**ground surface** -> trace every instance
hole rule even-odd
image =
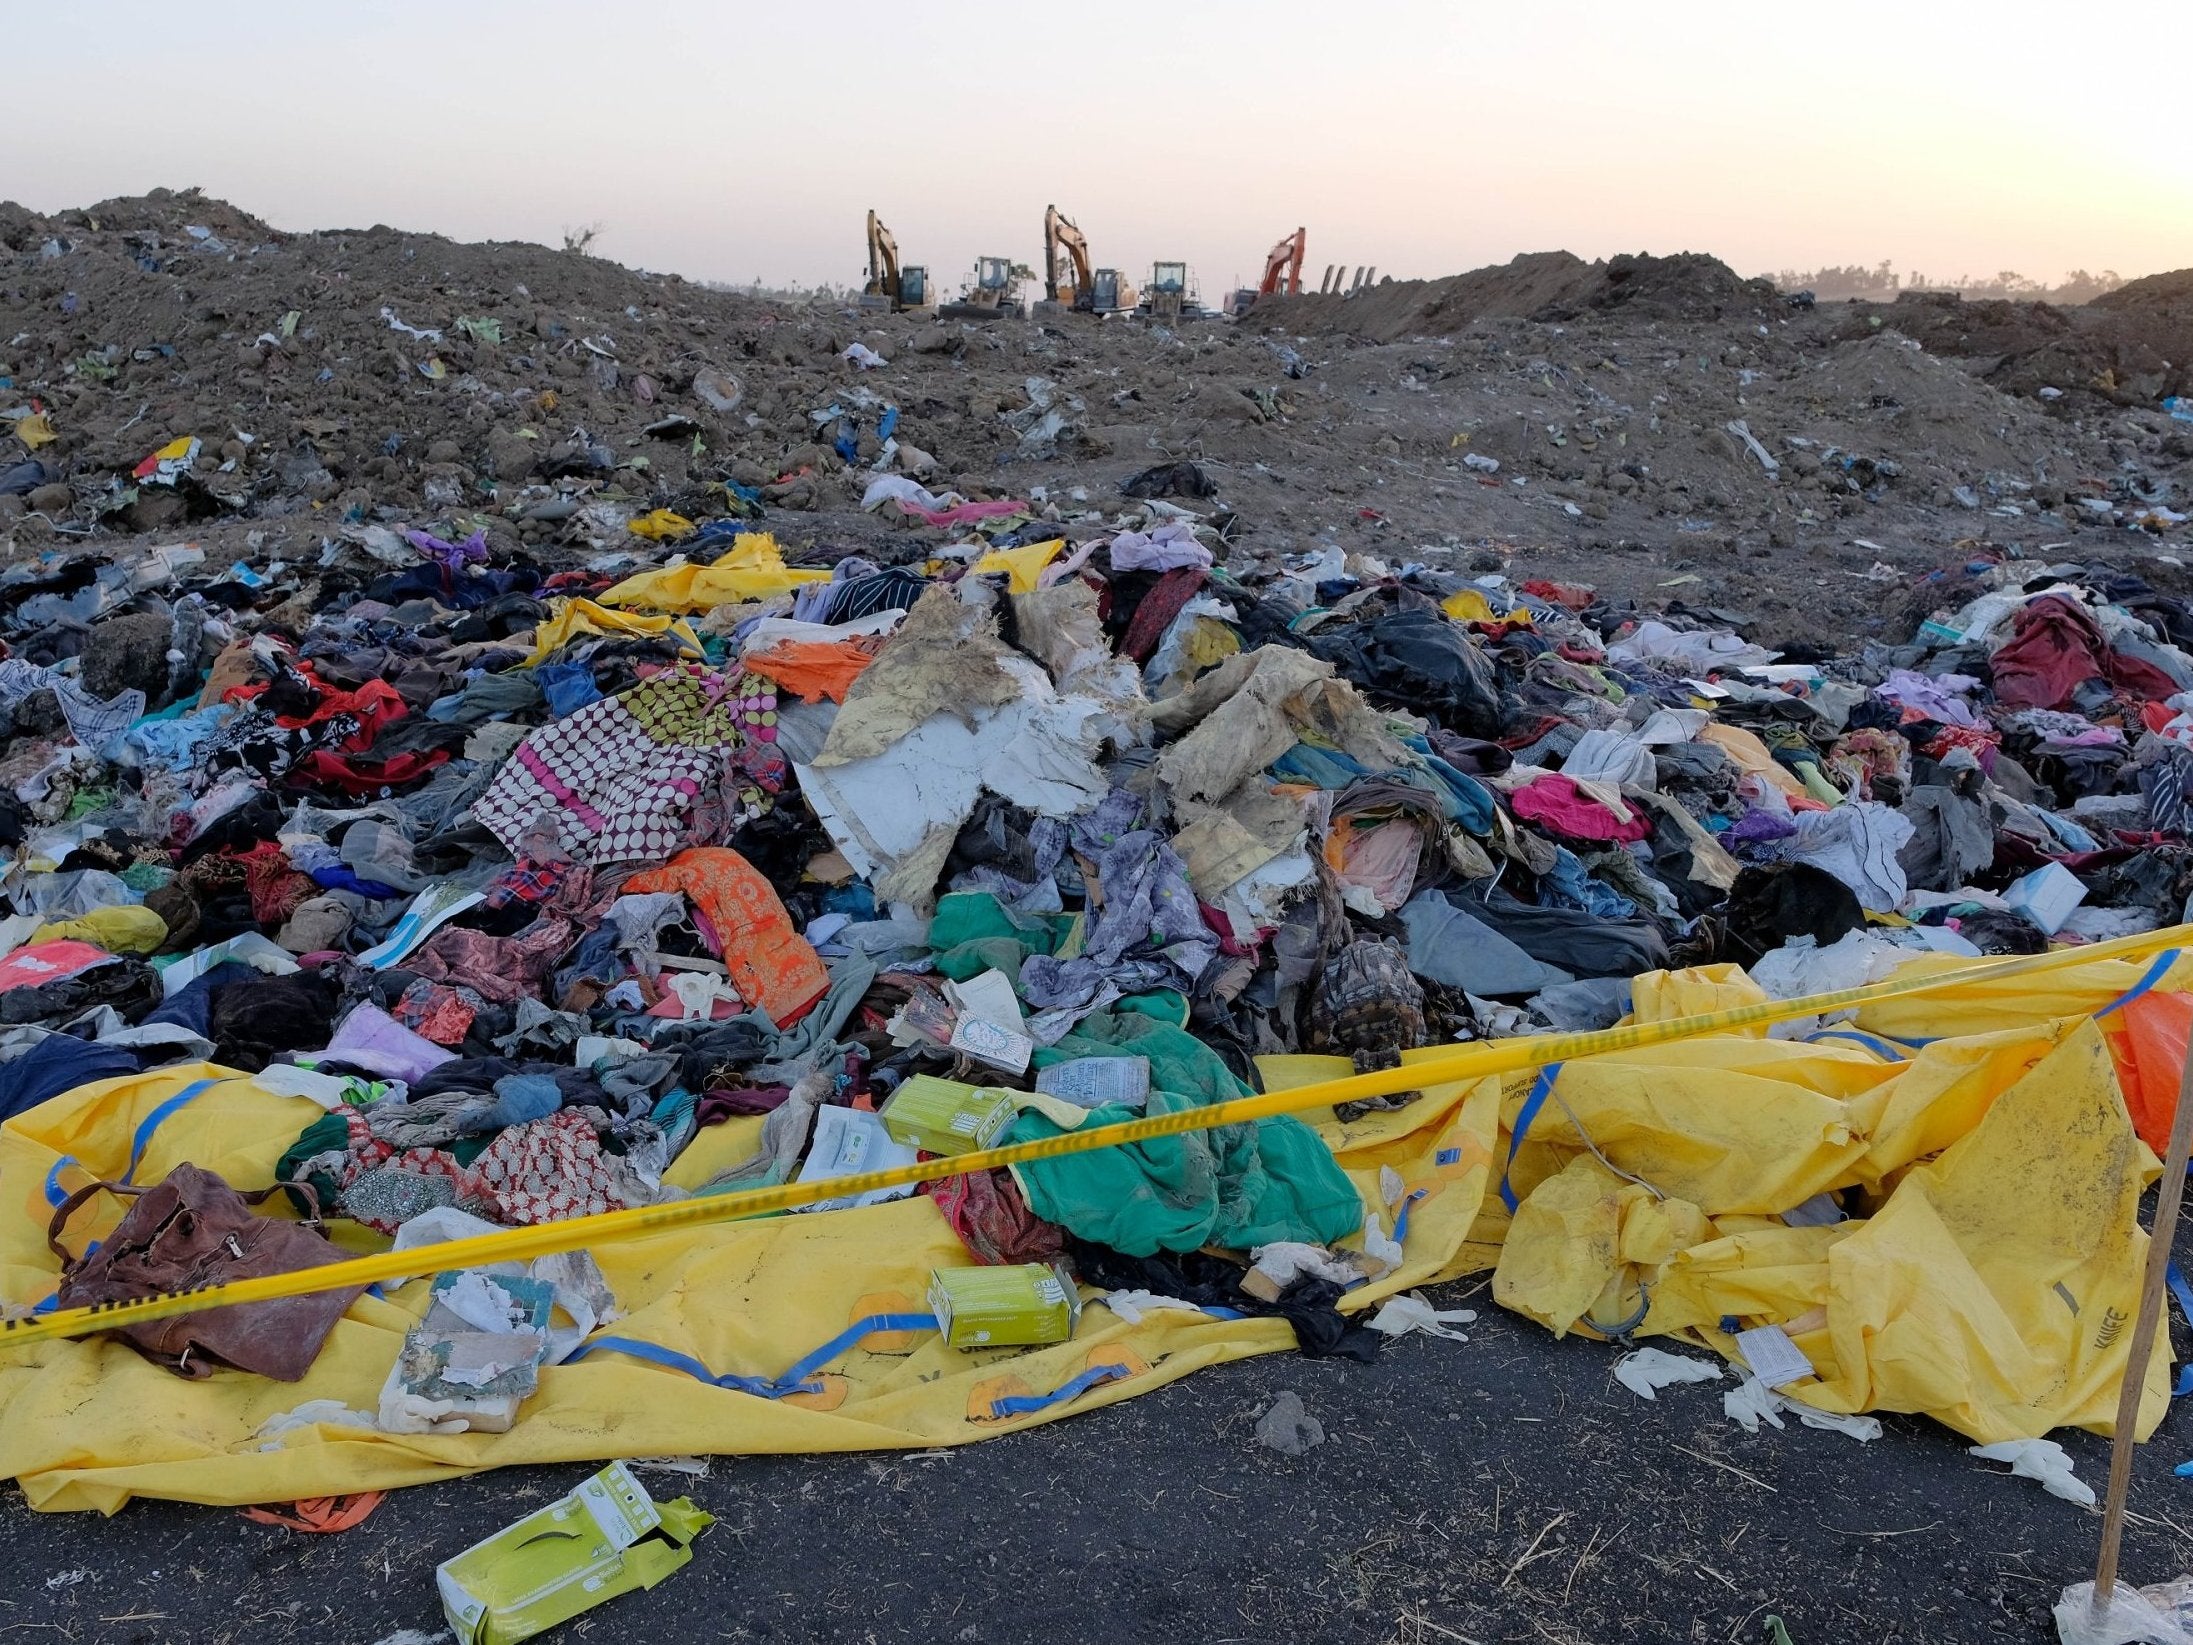
[[[1465,1283],[1444,1288],[1442,1304],[1480,1307],[1468,1344],[1407,1338],[1373,1366],[1275,1356],[1228,1365],[1107,1410],[954,1452],[716,1460],[707,1479],[644,1473],[658,1498],[686,1491],[719,1518],[687,1567],[652,1592],[624,1597],[554,1637],[576,1640],[959,1642],[1452,1645],[1452,1641],[1764,1645],[1767,1614],[1783,1616],[1797,1645],[2053,1640],[2049,1611],[2064,1584],[2090,1577],[2101,1517],[1966,1455],[1962,1440],[1930,1422],[1891,1416],[1874,1444],[1795,1426],[1750,1437],[1725,1419],[1713,1385],[1671,1388],[1646,1405],[1611,1380],[1614,1348],[1553,1340]],[[113,1520],[0,1509],[0,1639],[108,1645],[420,1645],[442,1634],[432,1567],[579,1482],[587,1468],[507,1471],[395,1494],[358,1530],[315,1538],[246,1522],[236,1512],[137,1502]],[[2193,1485],[2170,1472],[2193,1448],[2193,1412],[2178,1409],[2138,1456],[2124,1569],[2142,1583],[2193,1570]],[[1254,1419],[1280,1390],[1294,1390],[1327,1430],[1326,1443],[1292,1459],[1259,1444]],[[2107,1475],[2106,1441],[2058,1435],[2097,1491]]]

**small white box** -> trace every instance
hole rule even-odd
[[[2050,862],[2013,882],[2003,893],[2005,903],[2053,936],[2084,899],[2087,889],[2074,874],[2059,863]]]

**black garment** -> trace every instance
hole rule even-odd
[[[1485,902],[1451,899],[1539,961],[1578,978],[1630,976],[1668,966],[1667,940],[1657,924],[1649,920],[1609,920],[1578,910],[1531,906],[1498,890]]]
[[[1492,666],[1464,629],[1435,609],[1403,608],[1360,622],[1324,625],[1310,637],[1310,648],[1375,700],[1398,704],[1426,714],[1446,729],[1479,739],[1498,739],[1507,722]]]
[[[126,957],[97,963],[83,971],[36,986],[23,986],[0,992],[0,1025],[59,1025],[101,1005],[112,1005],[126,1022],[135,1022],[162,997],[159,975],[141,959]]]
[[[546,1077],[557,1085],[565,1107],[590,1106],[610,1111],[620,1111],[591,1072],[576,1067],[498,1056],[460,1058],[437,1066],[409,1088],[412,1101],[445,1093],[492,1094],[498,1080],[519,1075]]]
[[[1201,467],[1190,461],[1183,460],[1172,464],[1154,466],[1138,473],[1122,483],[1120,492],[1127,497],[1145,499],[1181,496],[1203,498],[1215,495],[1218,488]]]
[[[2049,945],[2048,935],[2022,915],[2006,910],[1980,909],[1958,918],[1958,933],[1988,955],[2017,955],[2046,953]]]
[[[338,1000],[334,987],[313,972],[270,977],[253,971],[246,977],[212,990],[209,1001],[207,1036],[214,1041],[216,1060],[253,1073],[297,1049],[325,1045],[332,1036]]]
[[[1305,1276],[1288,1287],[1276,1302],[1268,1303],[1240,1291],[1237,1281],[1245,1270],[1204,1252],[1162,1253],[1149,1257],[1134,1257],[1067,1235],[1069,1260],[1082,1281],[1107,1290],[1140,1289],[1209,1307],[1223,1307],[1256,1317],[1282,1317],[1294,1326],[1299,1350],[1308,1358],[1346,1357],[1368,1364],[1377,1358],[1381,1337],[1355,1316],[1340,1315],[1335,1305],[1345,1291],[1332,1281]]]
[[[1795,936],[1810,935],[1823,948],[1865,925],[1864,911],[1854,892],[1844,883],[1810,864],[1795,863],[1743,868],[1729,891],[1727,910],[1727,957],[1746,966]]]

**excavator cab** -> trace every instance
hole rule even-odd
[[[1136,306],[1138,298],[1134,286],[1117,269],[1099,268],[1092,274],[1090,310],[1100,315],[1131,310]]]
[[[913,265],[904,267],[900,274],[899,306],[904,309],[919,309],[929,305],[926,266]]]
[[[1012,260],[1004,257],[978,256],[973,276],[958,301],[944,305],[938,311],[940,318],[987,320],[1009,311],[1018,316],[1017,287]]]

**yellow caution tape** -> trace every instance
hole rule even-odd
[[[535,1258],[655,1232],[746,1218],[865,1193],[1343,1103],[1857,1007],[1883,1000],[2193,945],[2193,924],[2098,943],[1797,998],[1603,1030],[1472,1043],[1446,1057],[1056,1136],[852,1175],[686,1199],[355,1258],[305,1270],[0,1321],[0,1350],[81,1335],[217,1307],[271,1301],[337,1289],[411,1279],[424,1274]]]

